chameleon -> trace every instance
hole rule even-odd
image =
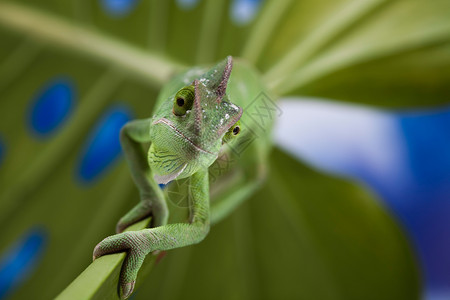
[[[120,132],[120,142],[133,180],[139,191],[140,199],[139,203],[120,219],[116,227],[117,234],[105,238],[94,248],[93,255],[94,260],[104,255],[120,252],[127,252],[120,272],[118,291],[120,299],[127,299],[133,292],[138,272],[146,256],[155,251],[169,250],[198,243],[203,240],[210,230],[210,226],[218,222],[227,216],[241,203],[255,192],[264,182],[267,172],[267,161],[271,146],[270,135],[273,122],[269,120],[261,122],[251,116],[250,111],[259,109],[255,101],[261,93],[267,93],[259,74],[252,66],[244,61],[229,56],[212,67],[194,67],[180,73],[163,86],[159,94],[155,105],[157,109],[151,118],[134,120],[125,124]],[[168,185],[189,177],[190,183],[189,216],[185,222],[168,224],[169,211],[167,203],[167,197],[160,185]],[[223,156],[233,157],[231,167],[212,182],[209,170]],[[123,231],[129,226],[149,216],[153,217],[151,227],[136,231]]]

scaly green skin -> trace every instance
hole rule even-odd
[[[138,272],[147,254],[157,250],[167,250],[198,243],[209,233],[210,224],[218,221],[227,215],[240,203],[257,189],[265,176],[265,162],[270,147],[269,134],[272,124],[270,120],[261,126],[256,126],[254,121],[240,108],[247,106],[264,90],[257,73],[244,63],[238,62],[231,77],[232,58],[229,57],[211,69],[193,68],[176,77],[163,88],[156,104],[158,109],[151,119],[130,121],[122,129],[120,139],[133,179],[139,189],[141,201],[119,221],[116,228],[118,233],[103,240],[95,247],[93,255],[94,259],[106,254],[127,251],[127,256],[123,264],[119,284],[121,298],[128,298],[132,293]],[[157,184],[190,177],[190,218],[187,223],[167,224],[168,212],[165,196]],[[219,173],[219,180],[214,182],[210,194],[210,182],[208,170],[218,157],[229,154],[237,163],[224,175]],[[154,227],[138,231],[123,232],[123,229],[151,215]],[[256,137],[245,150],[236,142],[246,137]],[[147,157],[140,144],[151,142]]]

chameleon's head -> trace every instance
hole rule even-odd
[[[239,120],[242,114],[242,109],[231,102],[226,93],[226,89],[232,68],[232,58],[230,57],[219,63],[190,84],[180,89],[166,101],[158,110],[153,121],[153,132],[158,132],[158,137],[152,139],[154,145],[149,154],[149,161],[152,168],[155,172],[157,181],[164,183],[178,177],[188,177],[200,167],[207,167],[214,162],[218,155],[223,142],[239,134],[240,130]],[[168,170],[155,156],[176,157],[177,163],[175,164],[177,168]]]

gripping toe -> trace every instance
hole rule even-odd
[[[135,283],[135,281],[131,281],[133,282],[126,283],[121,285],[120,288],[120,295],[121,299],[127,299],[132,293],[134,289]]]

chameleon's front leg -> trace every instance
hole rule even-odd
[[[141,146],[141,143],[149,142],[149,127],[151,123],[151,119],[146,119],[142,120],[135,120],[128,123],[122,128],[120,135],[120,142],[133,179],[139,190],[140,196],[140,202],[124,216],[119,221],[116,228],[117,233],[121,232],[131,225],[151,215],[152,215],[152,223],[153,227],[160,226],[166,224],[168,216],[168,209],[162,191],[156,183],[151,177],[150,169],[147,160],[146,155]]]
[[[208,174],[207,170],[202,170],[191,176],[191,185],[190,190],[192,199],[190,209],[191,213],[189,223],[170,224],[154,228],[150,228],[137,231],[130,231],[108,237],[98,244],[94,250],[94,259],[106,254],[127,251],[127,256],[123,264],[119,281],[120,287],[120,294],[122,298],[126,298],[132,293],[138,272],[147,254],[156,250],[167,250],[197,243],[204,239],[208,232],[210,223],[209,200],[209,191]]]

